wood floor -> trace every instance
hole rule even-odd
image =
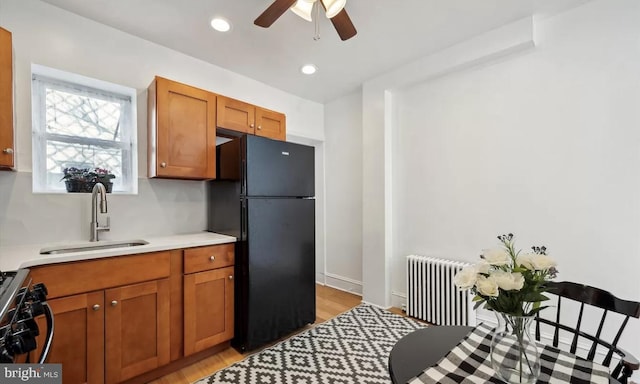
[[[242,354],[232,348],[228,348],[219,353],[180,370],[151,382],[153,384],[187,384],[192,383],[199,379],[209,375],[216,371],[226,367],[244,358],[246,354]],[[345,292],[324,286],[316,285],[316,324],[327,320],[358,305],[361,301],[361,297]],[[398,313],[400,311],[396,310],[394,312]]]

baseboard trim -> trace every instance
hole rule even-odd
[[[362,282],[357,280],[342,276],[330,273],[325,273],[325,285],[330,287],[361,296],[362,296]]]
[[[369,305],[382,309],[387,310],[392,307],[386,307],[373,303],[363,300],[362,303],[365,304]]]
[[[400,308],[404,311],[405,309],[406,311],[406,303],[407,297],[405,293],[392,291],[391,296],[391,303],[393,307]]]

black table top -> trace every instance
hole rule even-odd
[[[389,357],[389,370],[393,384],[405,384],[410,379],[416,376],[426,368],[434,365],[458,344],[467,334],[473,330],[473,327],[457,326],[432,326],[412,332],[400,339],[393,348]]]
[[[397,342],[390,353],[388,364],[391,379],[394,384],[405,384],[411,379],[419,374],[427,368],[436,364],[464,338],[467,334],[473,330],[473,327],[459,326],[431,326],[426,328],[420,329],[406,335]],[[617,380],[611,377],[610,384],[620,384]]]

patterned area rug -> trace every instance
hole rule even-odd
[[[391,383],[387,365],[390,352],[397,341],[405,335],[426,325],[410,319],[366,304],[362,304],[338,316],[255,354],[249,356],[243,360],[200,380],[195,384],[368,384]]]

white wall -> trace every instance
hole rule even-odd
[[[534,47],[533,28],[533,17],[527,17],[455,45],[429,56],[421,58],[368,81],[363,84],[363,106],[362,110],[363,122],[363,194],[362,198],[363,210],[363,301],[385,307],[398,306],[402,293],[397,291],[393,292],[391,285],[394,262],[393,250],[395,221],[404,219],[394,215],[394,158],[402,151],[395,144],[398,131],[397,94],[399,88],[419,83],[464,70],[464,69],[486,64],[510,55],[519,54]]]
[[[31,104],[30,100],[31,64],[35,63],[134,88],[138,90],[138,119],[139,177],[146,178],[146,126],[146,89],[156,74],[161,76],[283,112],[287,115],[288,139],[296,141],[312,139],[315,143],[324,140],[324,107],[320,104],[305,100],[248,78],[72,14],[36,0],[0,0],[0,24],[13,33],[16,98],[16,156],[18,173],[0,173],[0,245],[87,239],[89,227],[88,196],[52,195],[32,195],[30,179],[31,163]],[[112,231],[104,238],[119,238],[123,236],[160,235],[205,230],[206,220],[204,206],[204,182],[190,181],[140,179],[139,196],[110,196],[109,207],[111,211]],[[317,185],[323,186],[322,175],[318,175]]]
[[[362,93],[358,91],[335,100],[325,105],[326,191],[326,254],[325,281],[329,285],[362,295],[362,179],[361,175],[362,165]]]
[[[640,103],[640,2],[629,0],[606,1],[600,0],[536,23],[536,48],[526,53],[509,57],[489,65],[468,69],[415,85],[396,93],[397,131],[393,163],[394,229],[392,290],[405,292],[404,255],[425,254],[475,262],[481,249],[497,245],[496,235],[513,231],[519,248],[527,249],[532,245],[545,245],[559,264],[559,280],[576,281],[606,289],[623,298],[640,300],[640,116],[638,112]],[[640,355],[640,321],[632,319],[620,345],[636,355]]]

